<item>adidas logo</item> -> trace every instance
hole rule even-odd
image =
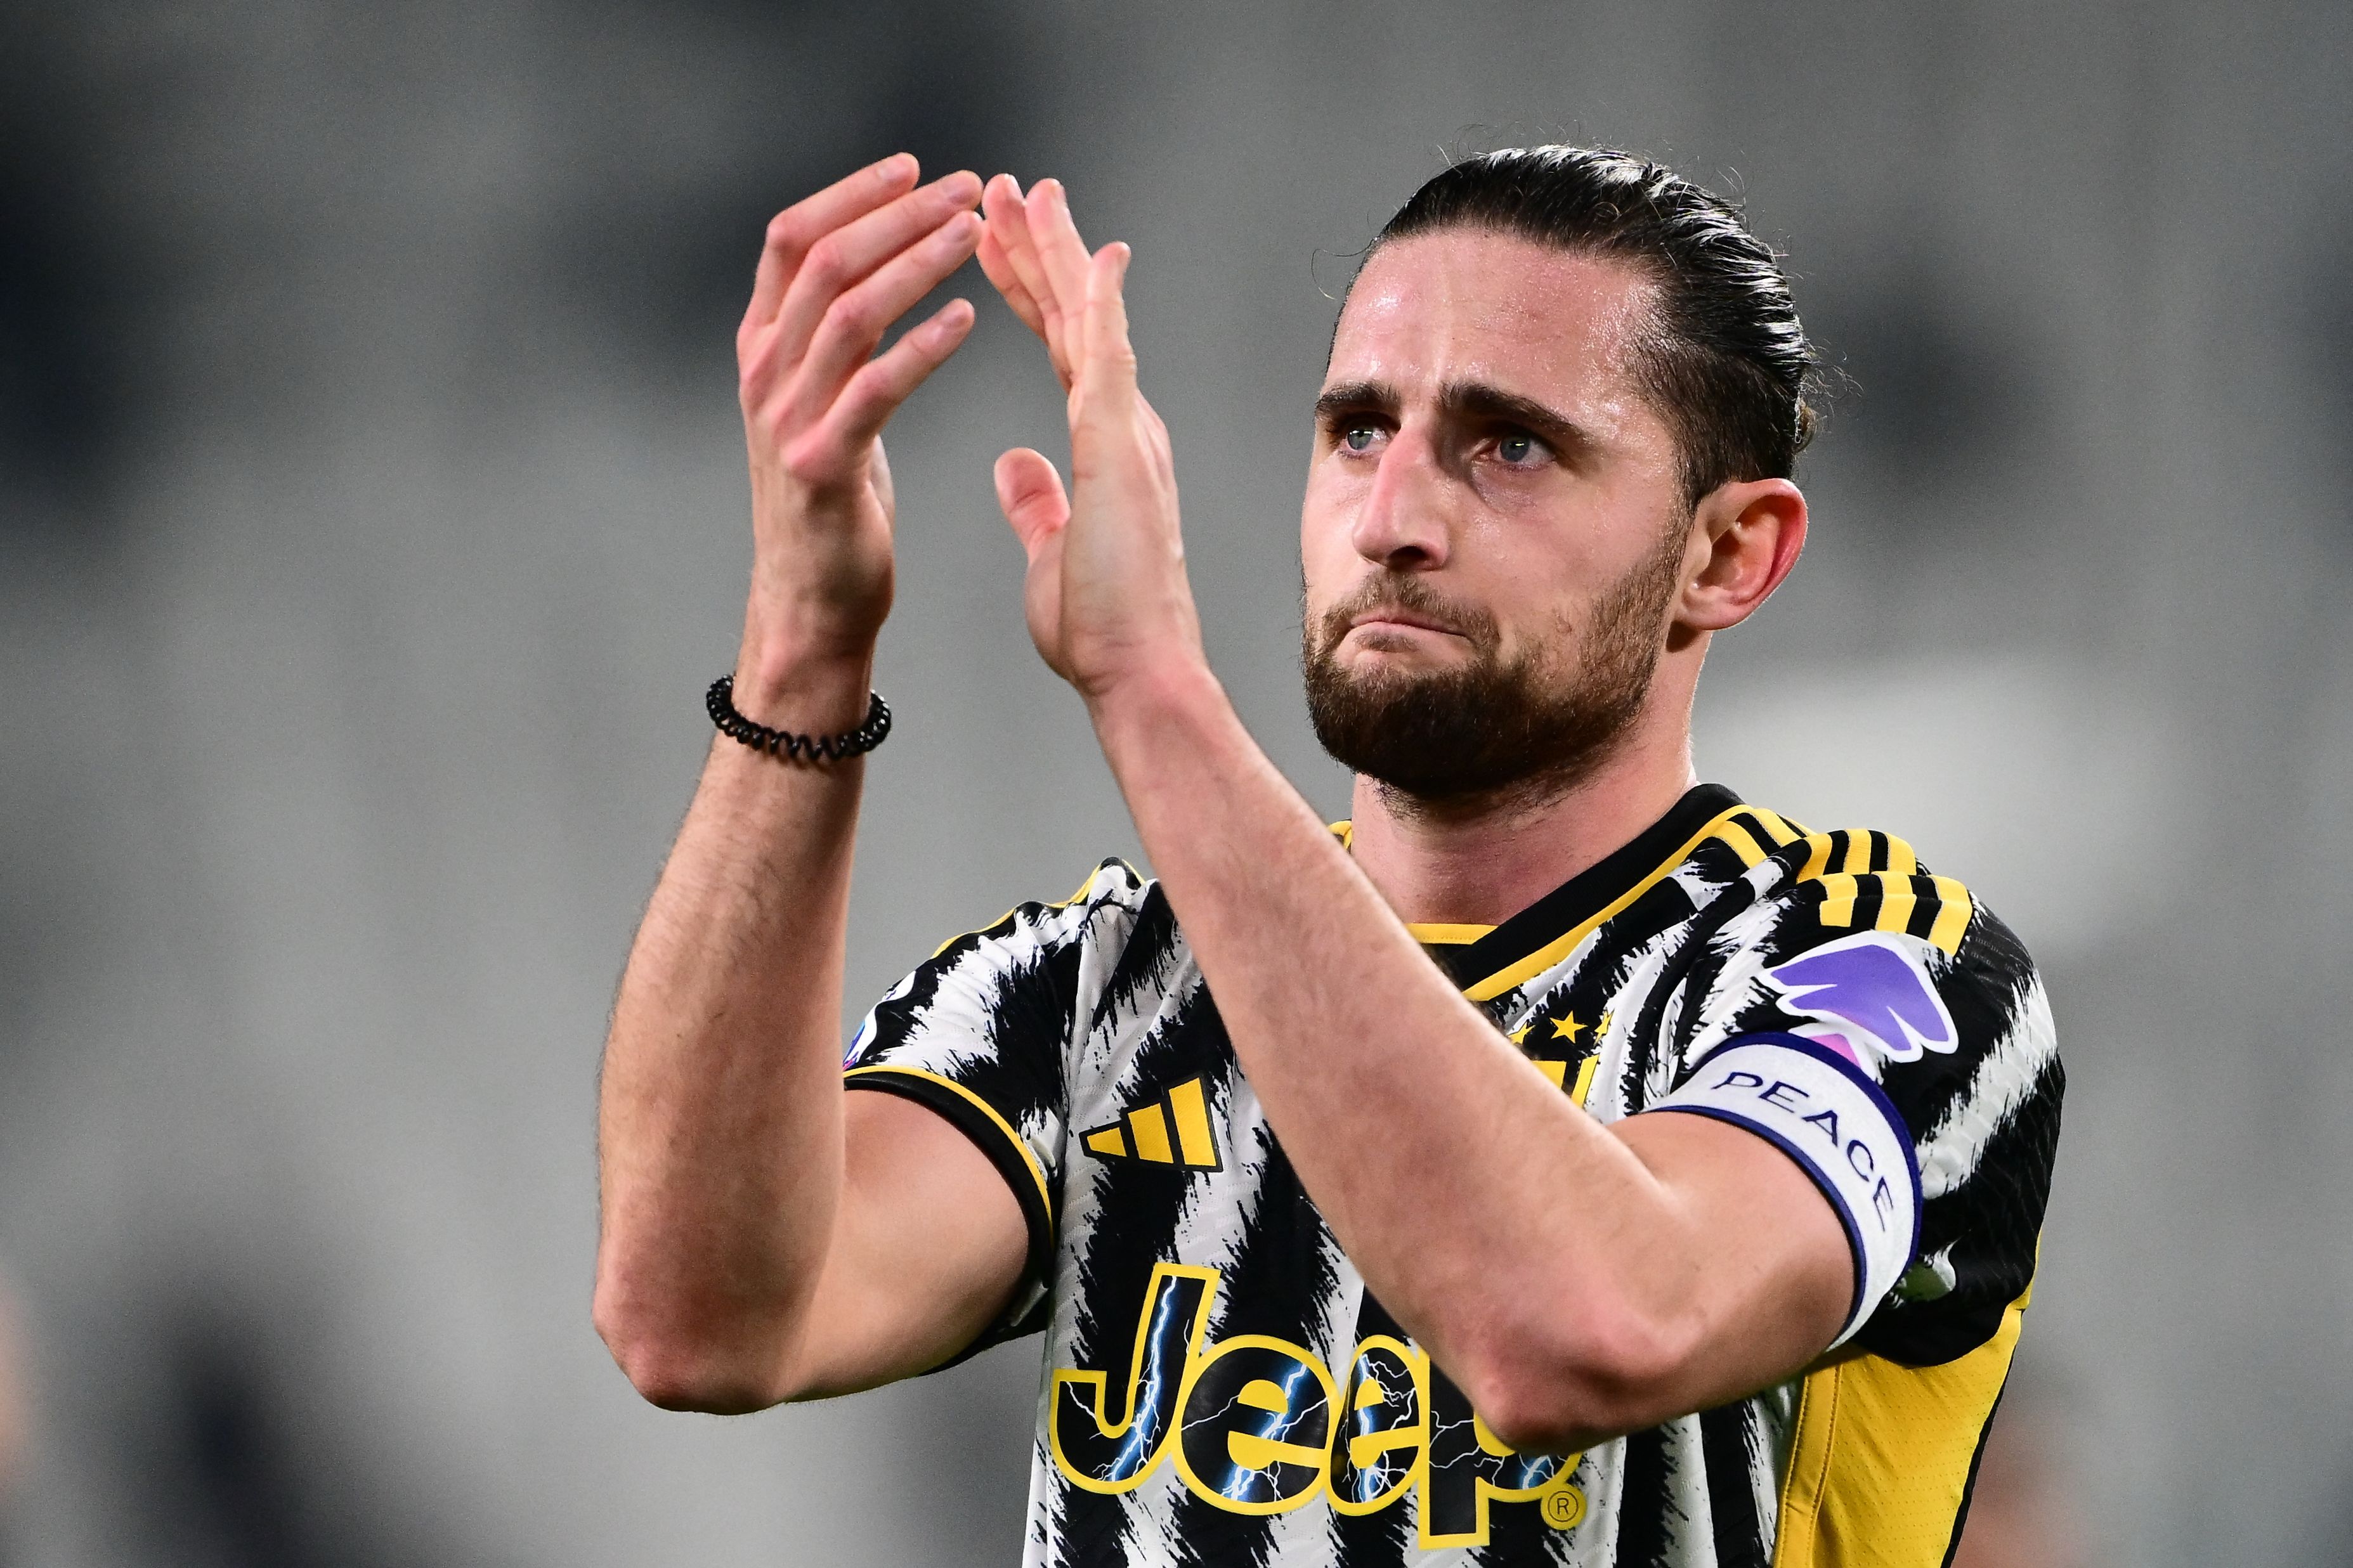
[[[1082,1145],[1089,1152],[1106,1160],[1128,1160],[1213,1172],[1222,1167],[1207,1110],[1204,1078],[1197,1077],[1171,1087],[1154,1100],[1133,1108],[1113,1122],[1082,1132]]]

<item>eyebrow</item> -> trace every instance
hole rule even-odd
[[[1461,381],[1447,384],[1439,394],[1441,411],[1451,418],[1505,422],[1524,426],[1543,437],[1564,454],[1592,449],[1598,443],[1591,433],[1567,416],[1536,400],[1482,382]],[[1318,396],[1314,409],[1318,421],[1324,424],[1351,412],[1376,410],[1394,416],[1403,401],[1394,385],[1368,380],[1335,384]]]
[[[1394,388],[1386,384],[1373,381],[1358,381],[1334,385],[1321,394],[1314,405],[1314,413],[1319,423],[1327,424],[1337,416],[1371,409],[1393,414],[1401,401]]]
[[[1563,452],[1588,449],[1596,444],[1591,434],[1565,415],[1538,401],[1482,383],[1463,382],[1449,384],[1440,393],[1440,406],[1450,415],[1459,418],[1475,418],[1520,425],[1546,438],[1548,443]]]

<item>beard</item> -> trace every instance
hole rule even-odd
[[[1592,775],[1625,741],[1645,701],[1661,657],[1667,608],[1679,586],[1686,530],[1669,527],[1650,553],[1594,601],[1580,642],[1569,614],[1560,615],[1547,636],[1510,659],[1501,656],[1499,629],[1492,614],[1442,599],[1419,575],[1388,572],[1371,581],[1303,630],[1303,664],[1311,721],[1318,741],[1332,757],[1391,791],[1426,805],[1464,805],[1522,797],[1530,805],[1556,798]],[[1435,617],[1471,643],[1472,658],[1459,668],[1432,672],[1349,671],[1334,656],[1355,619],[1384,606]]]

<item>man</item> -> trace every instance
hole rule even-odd
[[[754,497],[755,566],[741,658],[710,700],[723,729],[623,979],[604,1077],[598,1326],[638,1388],[661,1405],[732,1412],[872,1386],[1038,1329],[1048,1335],[1025,1561],[1034,1563],[1923,1563],[1946,1560],[2028,1297],[2062,1092],[2048,1005],[2023,950],[1968,893],[1883,834],[1808,831],[1692,777],[1687,716],[1708,641],[1758,607],[1796,562],[1808,514],[1791,480],[1811,356],[1774,258],[1715,197],[1625,154],[1544,147],[1474,158],[1432,179],[1382,232],[1344,304],[1321,396],[1302,526],[1307,689],[1319,738],[1357,773],[1352,825],[1327,830],[1250,741],[1208,669],[1185,577],[1168,438],[1137,389],[1122,304],[1126,247],[1082,246],[1058,186],[957,174],[917,189],[912,160],[892,159],[802,203],[774,222],[739,342]],[[943,948],[873,1009],[840,1072],[833,1053],[860,753],[888,726],[867,679],[891,589],[891,494],[876,437],[892,410],[963,338],[972,310],[957,300],[870,361],[883,328],[975,251],[1069,388],[1073,487],[1032,450],[999,460],[998,498],[1028,552],[1027,617],[1039,653],[1083,698],[1159,879],[1106,861],[1066,903],[1028,906]]]

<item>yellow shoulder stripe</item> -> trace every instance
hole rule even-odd
[[[1879,915],[1873,925],[1877,931],[1889,932],[1901,932],[1906,931],[1918,902],[1914,879],[1892,870],[1877,874],[1876,879],[1881,887],[1882,901]]]
[[[1867,830],[1847,829],[1802,836],[1810,852],[1796,879],[1803,882],[1831,872],[1855,876],[1879,868],[1900,875],[1917,874],[1919,866],[1916,855],[1905,840]],[[1884,861],[1875,868],[1874,861]]]
[[[1047,1177],[1033,1151],[995,1108],[965,1086],[943,1075],[924,1069],[889,1064],[881,1064],[849,1069],[844,1075],[845,1079],[877,1074],[893,1075],[923,1080],[948,1089],[981,1111],[1017,1151],[1029,1172],[1050,1226],[1052,1220],[1052,1199]]]
[[[1809,852],[1795,879],[1799,882],[1815,879],[1825,873],[1834,845],[1833,835],[1823,833],[1806,836],[1805,841]]]
[[[1818,915],[1820,922],[1826,927],[1847,927],[1852,924],[1855,904],[1860,889],[1860,880],[1855,875],[1839,873],[1824,875],[1817,879],[1824,890]]]
[[[1948,953],[1956,953],[1974,911],[1973,900],[1964,885],[1949,878],[1936,877],[1932,879],[1941,905],[1928,939],[1934,944]]]
[[[1974,911],[1974,901],[1965,886],[1952,878],[1922,878],[1915,851],[1903,839],[1861,830],[1841,830],[1804,836],[1808,853],[1794,881],[1820,883],[1823,893],[1818,918],[1825,927],[1850,928],[1856,922],[1858,900],[1875,893],[1881,900],[1872,925],[1882,932],[1909,930],[1925,902],[1936,911],[1926,940],[1948,953],[1956,953]],[[1884,869],[1873,871],[1873,861],[1884,858]]]

